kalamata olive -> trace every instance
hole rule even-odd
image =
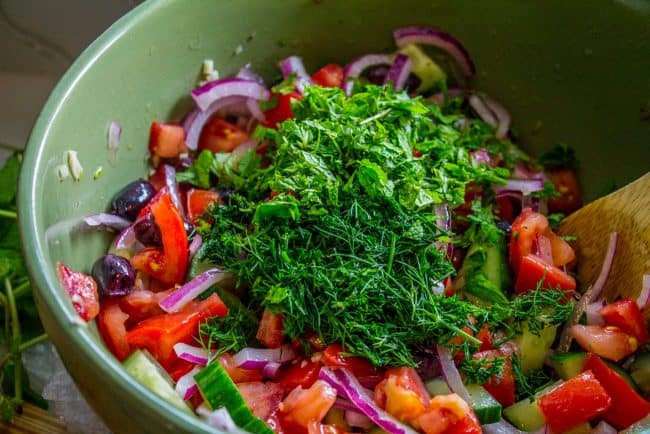
[[[98,289],[101,297],[106,298],[124,296],[131,292],[134,287],[135,279],[135,272],[130,262],[124,257],[113,254],[107,254],[96,261],[92,269],[92,275],[98,285]]]
[[[229,204],[230,202],[230,198],[234,192],[235,191],[231,188],[227,187],[218,187],[214,190],[218,193],[220,201],[224,203],[225,204]]]
[[[147,215],[137,220],[134,226],[135,235],[137,240],[145,246],[158,247],[162,247],[162,238],[160,230],[152,214],[148,213]]]
[[[364,77],[371,83],[377,85],[381,85],[383,84],[388,71],[391,65],[377,65],[368,68],[361,74],[363,78]]]
[[[123,217],[132,221],[136,218],[138,214],[151,199],[156,194],[156,190],[150,182],[140,179],[127,185],[113,197],[111,211],[112,213]]]
[[[504,232],[505,236],[509,238],[511,234],[512,229],[511,225],[508,221],[504,220],[499,220],[496,222],[496,226]]]
[[[194,237],[196,233],[196,228],[189,220],[183,219],[184,227],[188,240],[189,241],[191,242]]]

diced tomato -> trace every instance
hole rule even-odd
[[[108,348],[118,360],[123,361],[130,353],[130,347],[126,338],[127,333],[125,323],[129,317],[126,313],[122,311],[116,301],[104,302],[97,319],[97,324],[98,330],[103,340]]]
[[[515,207],[513,203],[513,199],[507,196],[496,197],[496,205],[495,214],[501,219],[512,223],[515,217]]]
[[[99,297],[96,283],[92,277],[81,272],[74,272],[60,261],[56,265],[57,276],[61,284],[67,292],[75,310],[84,321],[89,321],[96,317],[100,310]]]
[[[336,390],[332,386],[321,380],[317,380],[310,388],[306,389],[298,387],[291,391],[288,396],[284,399],[280,405],[280,415],[283,427],[289,432],[294,433],[305,432],[310,423],[315,422],[321,422],[336,400],[337,394]]]
[[[611,405],[607,411],[603,414],[603,419],[621,431],[650,413],[650,403],[642,398],[622,377],[606,364],[596,355],[590,354],[585,363],[584,370],[590,370],[606,391],[611,398]]]
[[[277,125],[283,121],[289,119],[293,119],[293,114],[291,108],[291,100],[294,99],[298,100],[302,97],[296,92],[292,92],[288,94],[274,94],[272,97],[273,99],[277,98],[277,105],[273,108],[265,111],[265,121],[263,122],[264,126],[272,128],[277,128]]]
[[[168,123],[156,122],[152,122],[150,130],[149,145],[149,150],[151,154],[162,158],[175,158],[184,153],[189,151],[185,143],[185,129],[180,125]]]
[[[154,187],[158,192],[166,185],[165,174],[165,164],[159,164],[153,173],[149,176],[148,180]],[[139,217],[145,214],[141,211],[138,216]]]
[[[250,382],[261,381],[263,377],[260,371],[238,368],[235,363],[231,354],[227,353],[221,355],[217,358],[234,383]]]
[[[146,248],[134,256],[131,261],[134,268],[142,271],[160,281],[169,287],[182,282],[185,276],[188,263],[188,242],[183,220],[168,194],[164,194],[150,204],[151,211],[161,232],[163,246],[162,251],[157,248]]]
[[[362,357],[346,356],[340,344],[329,344],[323,352],[323,362],[325,366],[334,367],[341,367],[348,368],[362,384],[367,387],[373,387],[377,384],[384,378],[384,374],[383,370],[374,368],[370,362]]]
[[[528,254],[521,259],[515,285],[515,292],[519,294],[534,290],[537,288],[540,283],[542,288],[558,288],[564,291],[574,291],[576,288],[576,281],[572,276],[556,267],[545,262],[537,256],[532,254]]]
[[[563,432],[577,425],[588,421],[604,413],[611,406],[611,398],[591,371],[586,371],[581,374],[563,383],[541,397],[538,402],[546,421],[554,432]]]
[[[263,420],[268,419],[273,412],[277,410],[284,394],[284,388],[279,384],[271,382],[258,382],[247,382],[237,384],[237,387],[244,400],[255,416]]]
[[[182,359],[176,359],[173,363],[168,370],[168,374],[174,381],[178,381],[181,377],[191,371],[196,365],[196,364],[187,361]]]
[[[473,355],[473,358],[480,360],[493,360],[499,357],[506,357],[500,377],[494,377],[488,382],[483,385],[487,392],[505,407],[512,405],[515,401],[515,380],[513,372],[511,358],[500,350],[489,350],[480,352]]]
[[[545,235],[549,240],[550,242],[552,258],[552,263],[557,267],[563,266],[568,264],[575,260],[575,253],[572,247],[564,239],[553,232],[549,229]]]
[[[481,328],[476,336],[481,342],[479,349],[479,351],[485,351],[493,349],[493,338],[492,333],[488,324],[484,324],[482,328]]]
[[[631,299],[624,299],[608,305],[602,308],[599,312],[607,325],[615,326],[619,327],[622,331],[631,335],[637,339],[639,345],[646,343],[648,340],[648,332],[643,315],[636,302]]]
[[[290,391],[299,386],[304,388],[308,388],[312,386],[314,382],[318,379],[320,371],[322,365],[317,362],[313,362],[307,359],[303,359],[289,365],[280,372],[277,381],[283,386],[286,391]]]
[[[346,434],[346,431],[342,428],[336,425],[324,425],[316,421],[312,421],[308,427],[308,434]]]
[[[519,216],[512,222],[512,232],[510,244],[510,263],[516,274],[519,270],[519,266],[522,258],[532,253],[534,245],[538,235],[544,235],[550,226],[546,217],[528,207],[522,210]]]
[[[430,396],[418,374],[413,368],[402,367],[388,370],[386,374],[386,379],[379,383],[374,390],[374,398],[378,405],[383,408],[390,414],[399,420],[412,423],[424,412],[429,404]]]
[[[238,146],[249,139],[249,135],[238,127],[218,116],[213,116],[202,129],[198,145],[199,150],[208,150],[213,153],[224,152],[231,152]]]
[[[328,64],[315,73],[311,77],[312,81],[316,84],[325,87],[340,87],[342,83],[344,74],[343,73],[343,69],[340,65],[336,64]]]
[[[556,190],[560,196],[549,198],[547,202],[550,213],[562,213],[569,214],[578,209],[582,206],[581,194],[579,185],[575,171],[569,168],[563,169],[555,169],[548,172],[550,180],[554,185]]]
[[[614,361],[618,361],[631,354],[637,349],[638,345],[637,339],[625,333],[617,327],[613,326],[583,325],[577,324],[571,327],[570,332],[580,346],[586,350],[594,353],[600,356]]]
[[[284,343],[284,329],[282,315],[275,315],[270,310],[265,308],[260,322],[256,336],[257,340],[267,347],[270,348],[278,348]]]
[[[126,339],[131,348],[143,348],[148,350],[161,364],[166,369],[170,369],[178,358],[172,348],[177,342],[191,343],[198,332],[199,325],[210,317],[221,317],[227,315],[227,308],[217,294],[211,294],[207,299],[190,303],[181,312],[158,315],[144,320],[127,332]]]
[[[474,332],[470,327],[466,326],[463,327],[463,331],[471,336],[474,336],[481,341],[479,348],[479,351],[485,351],[493,349],[492,340],[492,333],[490,332],[490,328],[488,324],[484,324],[476,336]],[[458,334],[452,338],[449,342],[451,345],[459,347],[464,344],[467,340],[465,336]],[[458,362],[462,361],[465,356],[462,350],[459,349],[454,355],[454,360]]]
[[[120,308],[129,315],[128,326],[132,326],[147,318],[164,313],[159,304],[173,289],[157,292],[141,289],[133,291],[125,296],[119,299]]]
[[[198,220],[211,205],[215,203],[218,205],[220,203],[220,198],[218,192],[191,188],[187,193],[187,205],[186,205],[188,217],[193,224],[197,224]]]
[[[412,424],[426,434],[479,434],[482,432],[478,421],[475,415],[467,403],[456,394],[435,396],[430,402],[427,409]]]

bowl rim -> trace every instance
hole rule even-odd
[[[76,350],[92,362],[97,375],[111,376],[120,392],[127,393],[140,402],[149,414],[160,420],[181,424],[186,427],[188,432],[211,433],[222,433],[197,417],[184,412],[158,396],[126,372],[119,361],[113,357],[105,357],[106,348],[92,336],[85,323],[80,322],[70,303],[60,297],[54,289],[60,285],[44,253],[45,247],[39,234],[45,228],[40,228],[36,214],[36,187],[40,181],[37,176],[44,162],[43,144],[47,142],[52,128],[62,108],[79,81],[83,79],[105,52],[121,39],[134,27],[171,1],[148,0],[134,8],[116,21],[86,48],[67,70],[54,88],[40,112],[31,132],[24,151],[18,187],[17,204],[19,229],[25,261],[34,291],[40,296],[44,310],[63,331],[63,335],[76,346]]]

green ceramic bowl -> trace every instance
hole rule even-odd
[[[81,325],[64,291],[58,285],[53,265],[60,260],[75,269],[89,271],[94,259],[105,252],[109,238],[97,233],[62,233],[46,239],[45,230],[56,222],[104,210],[113,194],[129,181],[148,174],[144,156],[151,120],[178,119],[191,106],[187,95],[196,81],[203,59],[212,58],[223,76],[248,63],[269,78],[275,77],[277,60],[291,54],[302,55],[309,70],[328,62],[345,62],[359,54],[393,49],[391,30],[402,25],[425,24],[439,26],[457,36],[473,55],[478,71],[474,86],[494,96],[508,106],[524,146],[534,153],[559,140],[575,146],[582,164],[582,177],[587,197],[593,197],[616,182],[618,186],[649,170],[650,142],[650,5],[646,0],[590,1],[542,0],[455,1],[255,0],[150,0],[117,22],[81,55],[59,83],[39,117],[27,147],[20,181],[19,204],[21,230],[30,273],[36,288],[37,305],[46,328],[80,390],[116,433],[158,433],[210,432],[208,427],[157,398],[127,375],[101,343],[94,324]],[[79,182],[59,181],[56,170],[68,149],[76,150],[87,175]],[[110,165],[106,148],[106,130],[111,119],[120,122],[124,131],[116,165]],[[101,165],[105,171],[96,181],[92,174]]]

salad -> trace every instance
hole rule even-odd
[[[600,294],[610,269],[619,235],[614,233],[597,282],[577,282],[571,271],[578,260],[568,238],[555,231],[563,216],[581,207],[574,151],[558,144],[536,161],[517,147],[508,111],[494,99],[469,86],[476,67],[462,44],[446,32],[424,26],[395,30],[395,53],[362,55],[344,66],[329,63],[310,75],[297,55],[278,62],[282,76],[271,88],[247,65],[234,76],[220,79],[211,61],[204,64],[205,80],[190,93],[197,106],[179,123],[153,121],[150,132],[151,176],[127,184],[110,202],[110,212],[84,217],[84,224],[120,231],[108,251],[85,273],[57,263],[58,276],[82,320],[95,320],[106,346],[131,374],[164,399],[227,433],[393,433],[644,432],[649,429],[650,355],[644,314],[650,295],[650,276],[646,276],[639,300],[606,301]],[[109,149],[119,146],[120,126],[113,121],[109,129]]]

